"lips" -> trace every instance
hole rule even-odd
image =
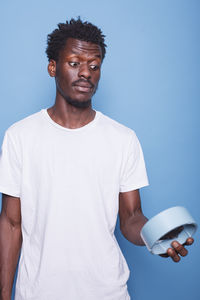
[[[77,83],[73,85],[77,91],[87,93],[91,92],[91,91],[93,87],[92,85],[86,82],[81,82]]]
[[[92,88],[93,87],[88,87],[76,85],[74,86],[77,91],[87,93],[91,92]]]

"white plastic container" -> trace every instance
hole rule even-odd
[[[167,249],[171,247],[172,241],[176,240],[182,244],[186,242],[187,238],[192,236],[195,232],[197,228],[197,224],[189,213],[186,208],[182,207],[176,206],[163,211],[152,218],[144,225],[140,233],[143,240],[149,251],[153,254],[162,254],[166,253]],[[160,239],[166,234],[180,226],[183,226],[183,230],[175,237],[171,239]]]

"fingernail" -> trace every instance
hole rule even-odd
[[[173,247],[178,247],[179,245],[180,244],[176,241],[173,241],[172,244]]]

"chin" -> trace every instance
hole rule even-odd
[[[91,106],[91,99],[84,100],[80,100],[74,99],[67,97],[66,99],[67,103],[77,108],[87,108]]]

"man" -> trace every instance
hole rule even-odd
[[[57,29],[48,36],[47,56],[49,60],[48,69],[50,76],[55,78],[56,86],[56,95],[55,104],[50,108],[42,110],[12,125],[5,133],[0,161],[0,191],[3,195],[0,222],[0,280],[1,300],[10,300],[14,275],[19,255],[21,249],[15,299],[20,300],[103,300],[126,300],[130,299],[127,289],[129,270],[114,235],[114,231],[118,212],[120,217],[120,227],[123,234],[128,240],[137,245],[144,245],[139,232],[148,219],[142,214],[139,192],[139,188],[148,185],[143,155],[138,139],[132,130],[120,124],[101,113],[92,109],[91,99],[97,88],[100,77],[101,65],[105,55],[106,47],[101,30],[89,23],[73,19],[65,24],[59,24]],[[168,254],[176,262],[180,260],[180,255],[185,256],[188,251],[181,245],[174,241],[173,247],[168,250]],[[186,244],[191,244],[194,240],[188,239]]]

